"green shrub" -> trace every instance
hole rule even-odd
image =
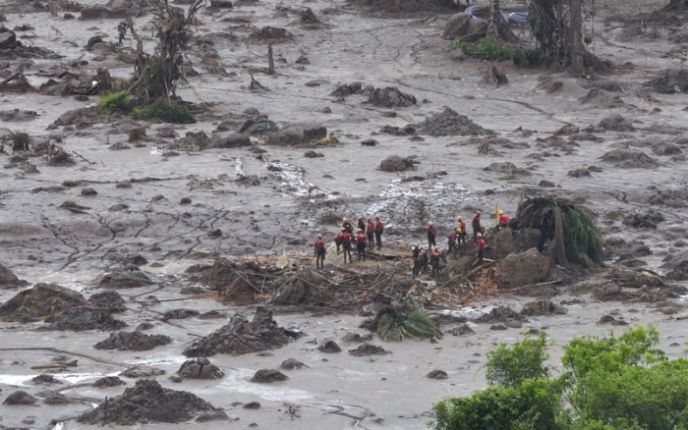
[[[492,386],[469,397],[448,399],[440,402],[435,406],[435,419],[433,426],[435,430],[557,430],[565,428],[561,404],[561,397],[562,387],[558,382],[544,379],[530,379],[517,386]]]
[[[170,123],[174,123],[185,124],[194,123],[195,119],[187,109],[183,103],[175,101],[169,101],[163,98],[160,98],[148,105],[143,107],[133,109],[131,115],[134,120],[147,120],[155,118]]]
[[[513,49],[507,46],[502,45],[501,43],[491,36],[487,36],[473,44],[468,43],[460,38],[452,42],[451,47],[453,49],[462,49],[467,55],[471,57],[488,61],[502,61],[511,60],[514,56],[515,53]]]
[[[441,335],[436,325],[425,312],[419,309],[411,308],[403,308],[399,309],[390,307],[380,312],[376,318],[376,332],[381,339],[387,341],[401,341],[405,339],[414,337],[423,338]]]
[[[487,379],[490,384],[499,384],[507,386],[516,386],[528,379],[536,379],[548,376],[548,370],[544,363],[548,356],[546,349],[546,338],[543,334],[536,339],[531,339],[527,338],[510,346],[503,344],[499,345],[497,349],[488,354],[487,369],[486,375]]]
[[[130,98],[126,92],[115,92],[106,95],[101,98],[99,102],[99,109],[102,113],[106,113],[110,114],[116,112],[128,113],[131,109],[132,104]]]

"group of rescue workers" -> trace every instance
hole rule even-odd
[[[442,250],[437,244],[437,229],[432,221],[428,221],[426,231],[428,246],[427,252],[422,246],[412,246],[411,251],[413,262],[413,275],[418,276],[430,267],[433,278],[440,275],[441,262],[445,262],[448,255],[456,256],[460,249],[468,245],[468,230],[463,217],[458,217],[456,224],[451,230],[447,239],[447,250]],[[337,255],[343,252],[344,262],[353,263],[352,249],[355,245],[358,260],[365,260],[367,251],[375,248],[382,249],[382,236],[384,232],[384,225],[379,214],[373,218],[358,217],[356,231],[348,218],[342,218],[341,230],[334,238]],[[479,210],[474,213],[471,224],[478,264],[482,262],[487,244],[485,237],[485,231],[481,223],[482,212]],[[326,252],[326,243],[320,234],[314,244],[317,269],[324,268],[324,263]],[[502,210],[496,209],[497,229],[508,226],[509,218]]]

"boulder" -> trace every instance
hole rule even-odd
[[[251,382],[262,383],[269,383],[285,381],[289,379],[288,376],[275,369],[262,369],[257,371],[251,379]]]
[[[109,310],[97,307],[81,306],[77,306],[66,310],[58,314],[56,314],[46,319],[51,325],[46,329],[53,330],[69,330],[73,331],[96,330],[118,330],[127,326],[124,322],[114,319]]]
[[[293,358],[290,358],[285,360],[281,363],[280,368],[284,370],[291,370],[300,369],[307,366],[303,363]]]
[[[0,49],[13,49],[17,48],[18,44],[15,33],[11,31],[5,29],[5,31],[0,31]]]
[[[206,358],[198,358],[196,359],[188,360],[183,363],[177,373],[182,379],[220,379],[224,377],[224,372],[217,367]]]
[[[550,275],[553,265],[551,258],[540,254],[536,248],[532,248],[526,251],[516,254],[512,254],[499,262],[496,274],[496,280],[499,287],[505,289],[521,287],[534,284],[545,281]]]
[[[29,289],[22,291],[0,306],[0,319],[10,322],[29,322],[38,321],[51,316],[65,311],[74,307],[87,305],[87,303],[83,296],[76,292],[55,284],[48,284],[40,283]]]
[[[414,169],[416,163],[414,159],[407,157],[403,158],[397,155],[391,155],[382,161],[380,165],[380,170],[387,172],[400,172]]]
[[[112,312],[122,312],[126,311],[126,306],[124,298],[117,292],[112,290],[107,290],[91,295],[88,300],[91,306],[103,309]]]
[[[217,148],[226,148],[224,149],[243,147],[250,146],[251,142],[249,136],[246,134],[238,134],[214,134],[210,142],[210,147]]]
[[[6,289],[20,287],[27,285],[28,283],[19,279],[11,270],[4,265],[0,264],[0,289]]]
[[[557,305],[550,300],[546,299],[542,299],[535,301],[531,302],[524,305],[523,309],[521,310],[521,314],[525,316],[538,316],[562,314],[566,314],[567,310],[561,306]]]
[[[369,356],[374,355],[384,355],[392,353],[380,346],[367,343],[363,343],[356,348],[348,351],[350,355],[357,357]]]
[[[368,102],[374,106],[388,108],[397,108],[413,106],[417,104],[416,96],[401,92],[397,87],[387,87],[383,88],[376,88],[369,94]]]
[[[96,344],[94,348],[98,349],[117,350],[123,351],[127,350],[140,351],[150,350],[158,346],[170,344],[172,340],[169,336],[163,335],[148,335],[138,331],[132,332],[121,332],[113,333],[106,339]]]
[[[441,380],[448,379],[448,373],[444,371],[439,369],[435,369],[430,372],[425,376],[430,379]]]
[[[22,405],[31,405],[36,403],[37,399],[24,391],[19,390],[12,393],[3,401],[3,405],[11,406]]]
[[[93,385],[98,388],[107,388],[119,386],[127,384],[118,377],[114,376],[108,376],[99,379],[95,381]]]
[[[341,348],[339,346],[334,340],[330,339],[326,339],[318,346],[318,350],[325,353],[337,353],[341,352]]]

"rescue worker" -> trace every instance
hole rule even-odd
[[[414,245],[411,249],[412,256],[413,262],[413,267],[412,272],[414,277],[418,276],[420,272],[420,248]]]
[[[433,222],[429,220],[428,225],[426,230],[429,247],[429,251],[430,249],[432,251],[434,246],[436,246],[436,234],[437,232]]]
[[[366,232],[368,243],[368,248],[369,250],[373,250],[375,246],[375,223],[372,218],[368,218],[367,221],[367,225]]]
[[[348,235],[353,235],[354,230],[352,225],[348,218],[344,217],[342,221],[342,229],[348,232],[350,234]]]
[[[428,254],[425,252],[423,247],[419,247],[419,268],[418,272],[419,274],[427,271],[428,263]]]
[[[324,262],[326,253],[326,249],[324,239],[323,241],[322,235],[318,235],[318,237],[314,244],[314,251],[316,258],[316,269],[324,268]]]
[[[501,229],[509,226],[509,218],[501,209],[497,211],[498,219],[497,229]]]
[[[365,235],[366,229],[366,222],[363,216],[359,216],[357,223],[358,230],[361,230]]]
[[[334,243],[335,241],[337,255],[339,255],[340,254],[343,241],[343,234],[345,230],[343,230],[337,234],[334,239]]]
[[[356,239],[357,252],[358,260],[360,261],[365,259],[366,247],[366,243],[367,239],[365,234],[363,230],[359,230],[357,234]]]
[[[459,216],[457,223],[458,245],[462,247],[465,246],[466,242],[467,231],[466,230],[466,225],[463,218]]]
[[[382,242],[381,238],[384,231],[384,226],[382,222],[379,214],[375,214],[375,234],[376,244],[378,249],[381,249],[382,243]]]
[[[344,254],[344,262],[347,263],[347,255],[348,257],[348,262],[352,264],[352,255],[351,251],[352,247],[352,236],[347,230],[343,230],[342,235],[342,243]]]
[[[432,276],[434,277],[438,277],[440,272],[440,259],[442,255],[441,251],[440,250],[436,245],[432,250],[431,256]]]
[[[483,229],[481,225],[481,216],[482,212],[479,210],[477,210],[474,215],[472,219],[472,226],[474,238],[477,238],[477,234],[483,232]]]
[[[456,255],[457,251],[457,241],[458,235],[456,231],[457,230],[452,230],[449,235],[448,238],[448,253],[455,255]]]
[[[484,252],[487,245],[482,233],[477,233],[476,237],[477,239],[476,245],[477,249],[478,261],[480,263],[482,263],[484,258]]]

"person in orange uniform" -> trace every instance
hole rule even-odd
[[[436,237],[437,231],[435,227],[433,222],[429,221],[427,225],[427,229],[426,229],[429,248],[432,252],[433,249],[436,245]]]
[[[363,230],[359,230],[356,237],[357,255],[359,261],[363,260],[365,259],[366,249],[367,238]]]
[[[458,235],[458,246],[460,247],[465,246],[467,233],[466,226],[464,219],[461,217],[459,217],[457,222],[457,226],[456,230]]]
[[[367,224],[365,232],[366,232],[367,240],[368,244],[367,245],[368,249],[370,250],[374,249],[375,243],[375,222],[370,218],[367,219]]]
[[[342,243],[344,254],[344,261],[346,264],[348,256],[348,262],[352,264],[352,255],[351,251],[352,247],[352,235],[347,230],[343,230],[342,235]]]
[[[316,269],[324,268],[324,262],[326,253],[326,249],[324,240],[320,234],[314,244],[314,251],[316,258]]]
[[[497,228],[499,229],[504,228],[509,226],[509,220],[510,222],[508,215],[504,214],[503,210],[499,209],[497,213],[498,215],[498,221]]]
[[[472,227],[474,236],[477,240],[477,234],[480,233],[482,234],[483,230],[481,223],[481,216],[482,212],[480,210],[476,211],[472,219]]]
[[[381,249],[382,244],[382,240],[381,238],[384,231],[384,226],[380,218],[380,214],[376,214],[375,217],[375,235],[376,243],[378,250]]]
[[[434,277],[438,277],[440,272],[440,261],[442,254],[440,248],[436,246],[432,249],[431,258],[432,276]]]
[[[482,263],[484,258],[484,252],[486,248],[487,244],[484,238],[482,233],[477,233],[476,238],[477,238],[476,245],[478,253],[478,262]]]

